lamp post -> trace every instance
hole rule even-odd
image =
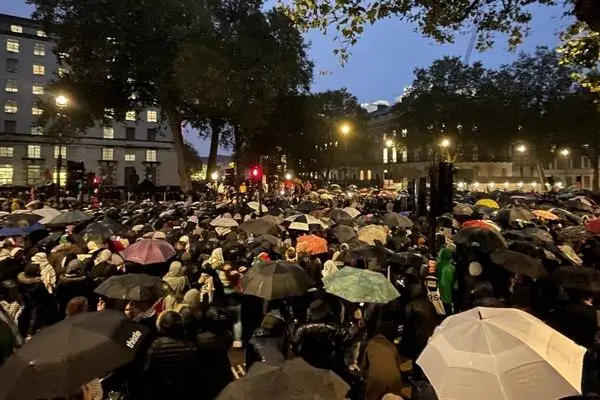
[[[519,166],[520,172],[520,177],[522,178],[524,175],[524,170],[523,166],[524,162],[524,155],[527,149],[525,145],[521,144],[516,149],[520,155],[519,154],[520,168]]]
[[[569,149],[565,148],[560,151],[560,153],[564,158],[565,156],[564,172],[565,188],[569,185],[567,184],[568,164],[568,158],[570,153]]]
[[[344,171],[344,187],[347,187],[348,164],[348,137],[352,129],[350,125],[347,123],[343,123],[339,128],[340,131],[343,137],[344,147],[345,170]]]
[[[438,166],[436,165],[437,157],[437,147],[439,146],[442,150],[446,150],[451,144],[450,139],[444,138],[433,145],[431,158],[430,177],[430,196],[429,223],[429,246],[434,255],[436,251],[435,244],[436,220],[439,209],[439,191],[437,179]]]
[[[62,140],[61,140],[63,133],[59,131],[58,148],[58,154],[56,158],[56,176],[57,174],[55,185],[55,200],[58,207],[60,200],[60,182],[62,166]],[[56,107],[57,106],[59,111],[58,114],[59,117],[63,116],[62,112],[68,105],[69,101],[67,97],[63,95],[60,95],[55,98]]]
[[[395,142],[391,139],[387,139],[385,144],[387,149],[387,166],[388,180],[388,184],[390,187],[392,182],[391,177],[391,161],[392,155],[390,151],[393,147]],[[384,187],[385,185],[385,175],[384,177]]]

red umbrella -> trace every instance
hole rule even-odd
[[[600,218],[589,220],[586,226],[588,230],[589,231],[594,234],[600,234]]]
[[[470,220],[468,221],[467,221],[462,224],[462,228],[470,228],[472,227],[484,229],[497,232],[500,230],[492,221],[480,220]]]
[[[144,265],[160,263],[166,262],[176,254],[175,249],[167,242],[163,240],[143,239],[134,243],[124,250],[122,255],[126,261],[133,262]]]

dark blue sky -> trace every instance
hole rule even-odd
[[[310,32],[305,36],[311,44],[310,56],[316,62],[316,71],[324,70],[329,72],[327,76],[316,74],[312,90],[317,91],[346,87],[362,102],[372,102],[378,100],[386,100],[391,101],[402,93],[404,87],[409,85],[413,78],[413,70],[417,67],[428,66],[432,61],[445,55],[457,55],[462,57],[467,50],[470,34],[458,38],[454,44],[446,45],[438,45],[414,32],[411,24],[400,22],[394,19],[390,19],[366,28],[358,44],[351,49],[352,55],[348,63],[342,67],[332,51],[336,46],[332,36],[326,37],[317,32]],[[534,17],[530,35],[519,49],[529,52],[539,45],[555,46],[558,42],[557,34],[567,22],[561,18],[563,10],[558,7],[533,7]],[[472,61],[481,60],[488,68],[511,62],[517,54],[508,51],[505,38],[499,35],[495,48],[483,53],[473,52]],[[5,0],[0,7],[0,13],[12,14],[27,17],[32,13],[32,7],[26,5],[24,0]],[[196,138],[189,137],[203,156],[208,153],[208,144]]]

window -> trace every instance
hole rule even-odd
[[[43,95],[44,93],[44,87],[42,83],[36,82],[32,84],[32,93],[35,95]]]
[[[150,128],[148,129],[147,130],[147,140],[150,141],[156,141],[157,128]]]
[[[134,111],[127,111],[125,117],[126,121],[135,121],[137,120],[136,116],[136,112]]]
[[[0,165],[0,184],[5,185],[9,185],[13,183],[13,167],[10,165]]]
[[[591,177],[589,175],[585,175],[584,177],[583,175],[583,188],[590,188],[591,190]]]
[[[33,54],[37,56],[45,56],[45,45],[41,43],[34,43],[33,50]]]
[[[158,118],[157,113],[156,111],[147,111],[147,122],[157,122]]]
[[[0,157],[5,158],[12,158],[14,154],[14,150],[13,147],[0,147]]]
[[[27,157],[33,159],[37,159],[41,158],[41,146],[39,145],[28,145],[27,148]]]
[[[13,93],[17,93],[18,91],[18,81],[15,79],[13,79],[7,78],[5,82],[5,91],[8,92]]]
[[[582,158],[582,168],[590,168],[590,159],[588,157],[584,156]]]
[[[6,71],[10,73],[17,73],[18,71],[18,60],[13,58],[7,58],[6,61]]]
[[[12,99],[8,99],[10,100],[6,100],[4,106],[4,112],[10,114],[14,114],[18,112],[18,108],[17,101]]]
[[[7,133],[13,134],[16,133],[17,127],[17,121],[11,120],[5,120],[4,123],[4,132]]]
[[[389,149],[385,148],[383,150],[383,163],[386,164],[388,163],[388,150]]]
[[[103,129],[103,138],[106,139],[114,139],[114,131],[113,127],[109,126],[104,126]]]
[[[41,127],[39,126],[32,126],[31,129],[31,135],[43,135],[43,132]]]
[[[37,36],[40,37],[47,37],[47,35],[45,31],[41,30],[37,30],[36,33]]]
[[[136,128],[134,127],[126,127],[126,140],[131,141],[135,140],[136,132]]]
[[[10,28],[11,32],[18,33],[23,33],[23,27],[19,25],[11,25]]]
[[[146,161],[149,162],[156,162],[157,160],[157,154],[156,150],[146,150]]]
[[[130,151],[127,151],[125,154],[125,158],[124,156],[125,161],[130,162],[134,162],[136,158],[135,155],[135,153]]]
[[[362,181],[364,181],[364,170],[360,170],[359,175],[359,179]]]
[[[56,145],[55,147],[54,145],[54,158],[57,159],[58,159],[60,155],[63,159],[65,159],[67,158],[67,147],[65,146],[60,146]]]
[[[33,106],[35,107],[32,107],[32,115],[36,115],[37,116],[42,115],[43,111],[41,108],[37,107]]]
[[[60,182],[59,181],[60,186],[65,187],[67,183],[67,173],[66,168],[61,168],[61,169],[60,173],[58,177]],[[53,182],[56,182],[57,178],[57,168],[54,168],[53,173]]]
[[[114,159],[114,149],[112,148],[103,148],[102,151],[101,155],[101,159],[104,160],[110,161]]]
[[[15,39],[7,39],[6,42],[6,51],[14,53],[19,53],[19,41]]]
[[[33,74],[42,76],[45,75],[45,66],[37,64],[33,64]]]
[[[473,146],[472,151],[472,161],[478,161],[479,159],[479,150],[477,146]]]
[[[28,166],[27,167],[27,184],[30,185],[34,185],[40,181],[41,170],[41,166],[37,165],[30,165]]]
[[[110,108],[106,108],[104,111],[104,118],[107,119],[112,120],[114,117],[114,109]]]

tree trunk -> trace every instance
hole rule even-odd
[[[186,166],[186,165],[183,134],[181,126],[182,122],[179,118],[175,118],[174,116],[170,116],[169,119],[170,128],[172,132],[175,150],[177,157],[177,168],[180,181],[180,189],[185,193],[191,190],[191,181]]]
[[[538,160],[536,162],[536,166],[538,171],[538,175],[540,180],[540,184],[543,192],[546,188],[545,183],[547,182],[546,178],[543,165],[542,166],[542,161]]]
[[[239,128],[235,126],[234,131],[234,140],[233,159],[235,171],[235,187],[237,188],[243,179],[241,178],[242,170],[240,160],[241,162],[241,148],[242,146],[240,138]]]
[[[600,177],[600,167],[598,159],[598,152],[596,151],[591,151],[589,157],[592,169],[593,169],[592,188],[593,192],[597,193],[599,191],[600,187],[600,181],[599,183]]]
[[[210,149],[209,156],[207,164],[207,179],[210,179],[210,175],[217,169],[217,159],[219,144],[221,127],[219,123],[211,122],[211,136]]]

